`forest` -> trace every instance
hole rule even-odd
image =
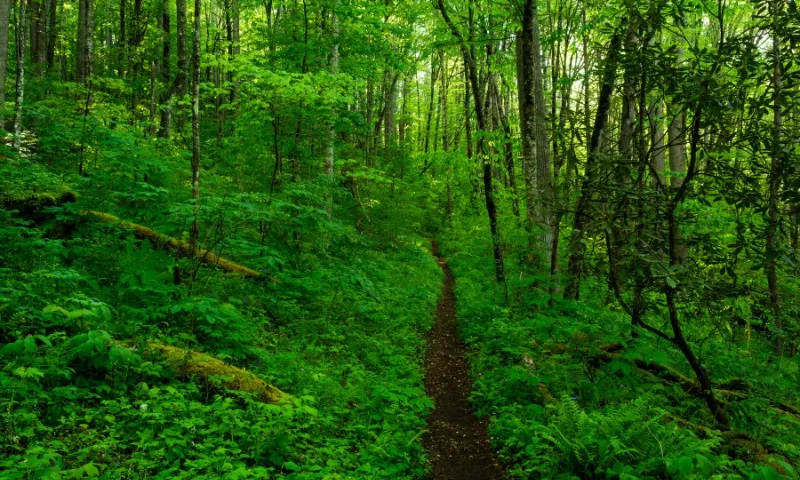
[[[620,479],[797,479],[800,468],[800,131],[800,10],[793,0],[16,0],[0,2],[0,479]]]

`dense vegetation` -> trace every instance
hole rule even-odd
[[[796,478],[800,457],[799,263],[798,70],[794,60],[800,35],[796,2],[719,0],[578,2],[574,0],[296,1],[272,0],[0,0],[0,98],[5,136],[0,153],[0,478],[425,478],[431,470],[422,442],[433,403],[425,393],[423,361],[443,277],[429,249],[436,238],[455,275],[459,333],[470,349],[475,413],[489,419],[489,436],[509,478]]]

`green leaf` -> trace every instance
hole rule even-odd
[[[90,462],[82,466],[83,471],[87,476],[92,477],[96,477],[100,475],[100,471],[99,470],[94,464]]]

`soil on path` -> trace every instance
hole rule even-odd
[[[437,307],[436,322],[427,337],[427,346],[425,385],[427,393],[434,401],[436,407],[429,418],[428,433],[422,441],[430,456],[433,480],[503,480],[502,469],[488,441],[486,423],[477,418],[467,400],[473,386],[465,356],[466,348],[457,333],[454,291],[455,280],[447,263],[439,254],[438,245],[432,242],[433,252],[445,276],[442,296]]]

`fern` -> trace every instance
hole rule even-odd
[[[623,465],[631,466],[636,475],[651,476],[665,476],[671,459],[687,456],[710,455],[712,449],[720,443],[718,439],[699,439],[689,431],[680,428],[665,419],[666,412],[652,406],[652,398],[643,397],[626,404],[609,407],[601,411],[585,411],[569,396],[563,394],[559,408],[550,422],[542,425],[535,432],[536,438],[531,444],[535,446],[533,453],[537,460],[552,463],[555,458],[562,459],[558,465],[551,465],[551,471],[575,475],[585,478],[619,478],[624,476],[620,470]]]

